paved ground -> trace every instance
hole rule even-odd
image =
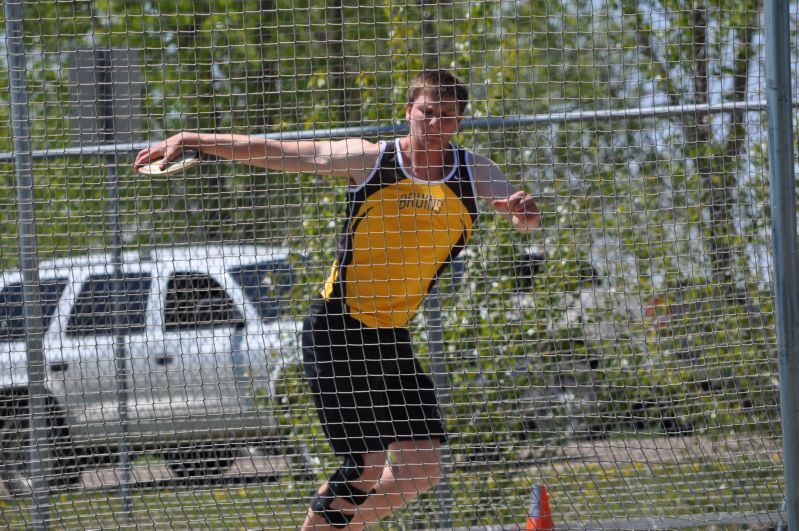
[[[222,484],[277,481],[281,477],[290,476],[297,473],[297,467],[292,471],[290,461],[283,457],[271,456],[267,457],[240,457],[220,477],[212,478],[208,483],[218,483]],[[160,462],[133,465],[131,475],[134,485],[139,488],[172,485],[188,484],[189,480],[174,476],[166,465]],[[91,491],[113,489],[119,484],[123,474],[121,469],[112,467],[91,468],[83,472],[81,479],[81,485],[75,486],[77,490]],[[10,496],[4,483],[0,480],[0,498]]]
[[[673,463],[703,461],[733,462],[745,458],[760,462],[781,463],[781,439],[754,436],[740,439],[719,440],[698,436],[683,437],[649,438],[570,442],[556,446],[532,449],[527,457],[537,462],[578,460],[584,462],[611,463]],[[239,458],[220,476],[209,481],[223,484],[277,481],[281,478],[306,473],[315,474],[315,470],[303,470],[302,465],[294,463],[282,456],[248,456]],[[159,461],[135,465],[131,472],[134,484],[137,488],[149,488],[161,486],[177,486],[190,483],[187,479],[174,476],[166,465]],[[120,483],[122,471],[116,467],[89,468],[82,475],[81,484],[75,488],[87,491],[113,489]],[[0,480],[0,498],[9,496],[6,486]]]
[[[567,459],[578,459],[587,462],[630,463],[669,463],[692,462],[698,460],[735,461],[743,457],[760,461],[779,461],[782,457],[782,441],[780,437],[763,437],[753,436],[742,438],[720,440],[699,436],[690,436],[678,437],[668,437],[569,442],[563,444],[556,449],[550,449],[549,455]]]

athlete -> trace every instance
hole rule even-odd
[[[405,137],[374,143],[361,139],[310,141],[281,141],[243,135],[180,133],[138,154],[134,168],[162,158],[164,164],[189,149],[273,170],[338,176],[346,180],[348,211],[335,262],[303,326],[303,351],[305,370],[326,436],[343,465],[314,494],[302,529],[361,529],[398,510],[442,480],[441,449],[447,440],[432,382],[413,357],[408,324],[443,269],[458,255],[470,238],[478,215],[478,200],[486,200],[518,230],[526,232],[538,227],[540,216],[534,197],[510,184],[494,162],[450,142],[463,119],[469,92],[461,80],[445,69],[420,73],[410,82],[405,110],[410,132]]]

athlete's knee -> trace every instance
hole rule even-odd
[[[444,476],[444,470],[440,445],[436,440],[428,446],[412,446],[404,445],[394,448],[392,455],[392,466],[394,476],[399,480],[413,482],[413,488],[421,492],[433,488],[441,482]]]
[[[316,514],[324,518],[333,528],[345,528],[351,522],[358,507],[362,505],[375,490],[364,491],[353,484],[362,481],[364,475],[367,471],[363,454],[351,454],[346,457],[342,465],[330,478],[324,491],[317,493],[311,501],[311,510]],[[332,509],[332,503],[338,499],[350,505],[345,508]]]

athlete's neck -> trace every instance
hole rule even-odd
[[[443,147],[417,146],[410,137],[403,137],[399,142],[402,158],[406,168],[414,177],[425,180],[433,181],[442,179],[447,173],[454,163],[454,159],[452,150],[450,146]]]

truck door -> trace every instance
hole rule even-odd
[[[159,430],[180,433],[199,429],[224,430],[226,414],[239,415],[238,411],[232,411],[226,405],[228,401],[236,402],[236,381],[231,356],[231,345],[234,335],[245,326],[244,315],[217,279],[206,273],[182,269],[177,266],[169,275],[163,290],[161,353],[150,352],[159,359],[157,368],[164,380],[165,395],[158,411],[163,410],[158,420],[169,421],[170,425],[160,423]]]
[[[65,327],[61,334],[61,352],[66,360],[75,360],[76,369],[68,368],[67,377],[74,373],[78,378],[71,378],[66,397],[73,411],[83,411],[88,435],[100,437],[114,437],[119,431],[118,391],[116,378],[115,339],[114,328],[115,318],[121,335],[124,354],[129,360],[143,357],[142,351],[145,343],[147,301],[151,283],[150,274],[133,270],[124,272],[118,285],[119,291],[114,291],[117,284],[111,274],[95,270],[81,282]],[[128,409],[129,418],[135,419],[136,408],[132,397]],[[117,302],[121,310],[115,317],[114,310],[115,297],[119,297]],[[130,368],[128,374],[128,388],[133,384]]]

